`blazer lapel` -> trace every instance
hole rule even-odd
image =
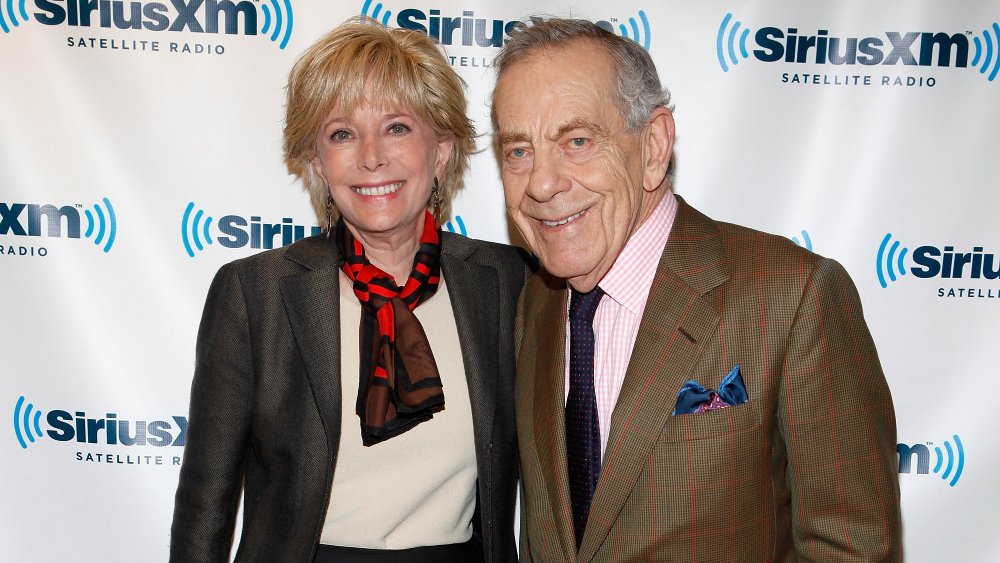
[[[545,323],[544,329],[536,332],[536,365],[530,366],[534,379],[533,408],[534,439],[549,501],[557,527],[561,547],[568,562],[576,552],[568,476],[565,428],[565,392],[566,292],[564,281],[555,287],[547,289],[537,317],[541,319],[554,319],[553,324]]]
[[[496,411],[497,385],[499,379],[494,372],[499,365],[498,304],[495,298],[499,290],[496,271],[492,267],[480,264],[474,260],[475,248],[460,237],[443,232],[441,265],[455,318],[471,402],[477,459],[483,461],[488,459],[487,449],[490,443]]]
[[[591,560],[605,540],[648,460],[652,449],[672,411],[674,398],[684,382],[688,379],[705,343],[718,328],[719,316],[711,291],[727,280],[722,247],[714,223],[679,199],[677,215],[651,287],[621,391],[612,415],[609,437],[587,527],[579,554],[579,561]]]
[[[333,244],[321,238],[312,237],[288,248],[286,258],[306,267],[300,274],[284,277],[281,282],[281,291],[287,315],[305,367],[306,376],[310,384],[325,429],[332,454],[335,458],[339,447],[341,400],[340,357],[339,352],[340,342],[339,285],[338,254]]]

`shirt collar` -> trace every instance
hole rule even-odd
[[[649,218],[630,237],[609,271],[598,284],[606,295],[634,314],[640,315],[644,309],[649,291],[676,215],[678,201],[672,192],[668,189]]]

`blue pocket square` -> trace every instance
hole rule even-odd
[[[691,414],[735,406],[745,403],[748,399],[745,384],[740,372],[740,366],[736,365],[722,380],[719,391],[708,389],[693,380],[688,380],[678,393],[675,408],[671,415]]]

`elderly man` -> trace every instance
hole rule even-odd
[[[535,23],[513,36],[497,57],[498,81],[493,97],[493,117],[508,211],[546,270],[531,279],[523,292],[517,334],[517,424],[525,494],[522,545],[526,561],[885,561],[901,559],[899,501],[894,414],[890,394],[852,282],[839,264],[796,247],[785,239],[707,218],[672,193],[670,183],[674,126],[669,102],[649,55],[638,46],[585,21],[552,19]]]

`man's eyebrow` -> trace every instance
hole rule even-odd
[[[497,143],[502,146],[506,144],[520,142],[530,142],[530,140],[526,134],[514,132],[502,132],[497,135]]]
[[[600,135],[604,134],[604,129],[595,122],[582,118],[575,118],[561,125],[556,132],[554,138],[562,137],[562,136],[571,131],[580,129],[590,131],[596,134]]]
[[[605,135],[605,129],[593,121],[582,118],[575,118],[562,124],[556,131],[552,138],[559,138],[571,131],[578,130],[586,130],[598,135]],[[501,132],[496,135],[497,143],[501,146],[509,143],[530,142],[529,136],[522,132]]]

